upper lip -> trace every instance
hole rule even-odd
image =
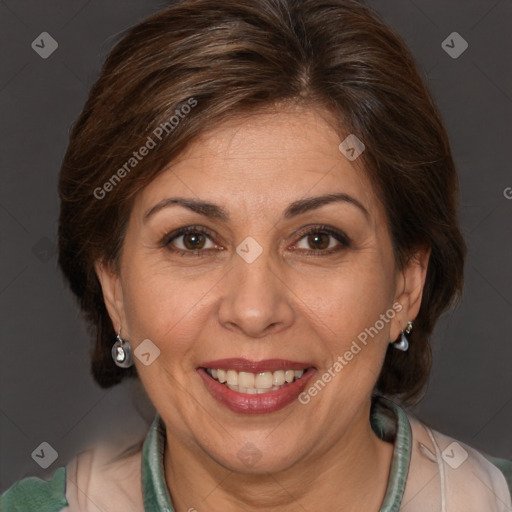
[[[205,368],[230,370],[243,371],[257,373],[268,371],[287,370],[304,370],[313,366],[310,362],[300,362],[281,359],[269,359],[257,361],[253,361],[242,358],[229,358],[205,362],[200,365],[200,367]]]

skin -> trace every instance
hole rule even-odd
[[[142,383],[166,425],[165,477],[177,512],[194,508],[199,511],[312,510],[378,511],[385,495],[394,445],[377,438],[369,423],[370,398],[388,347],[419,311],[429,251],[418,252],[403,270],[397,269],[384,210],[362,168],[361,160],[350,161],[337,149],[341,139],[327,113],[312,109],[290,107],[228,121],[200,137],[137,196],[129,221],[118,274],[98,261],[96,268],[113,325],[134,348],[148,338],[160,349],[160,356],[147,367],[134,358]],[[397,300],[403,308],[306,406],[296,401],[281,410],[269,414],[246,415],[234,413],[211,396],[195,369],[205,361],[241,356],[253,360],[279,358],[313,363],[320,378],[366,327],[372,326]],[[228,222],[212,219],[176,205],[162,209],[144,221],[145,213],[165,198],[176,196],[206,200],[224,207],[231,217]],[[295,200],[337,192],[348,194],[363,204],[369,216],[348,202],[331,203],[288,220],[282,211]],[[181,255],[169,251],[172,246],[193,252],[190,236],[177,237],[166,248],[160,241],[178,228],[192,225],[207,227],[213,237],[199,238],[200,255]],[[348,247],[329,236],[311,241],[299,231],[306,226],[323,224],[342,231],[351,239]],[[250,265],[235,252],[237,246],[250,235],[264,250]],[[250,468],[237,454],[250,441],[262,457]],[[333,246],[341,250],[325,254]]]

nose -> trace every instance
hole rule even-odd
[[[233,254],[234,263],[224,278],[222,298],[218,312],[220,322],[225,328],[237,331],[251,338],[259,338],[272,334],[276,334],[290,327],[293,323],[295,314],[292,304],[293,293],[285,282],[283,272],[279,270],[279,265],[272,261],[272,256],[265,248],[262,254],[254,261],[249,263],[237,254]]]

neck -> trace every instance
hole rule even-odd
[[[186,512],[191,510],[215,512],[256,511],[283,512],[296,511],[298,506],[306,510],[332,509],[347,512],[364,510],[378,512],[386,492],[393,450],[393,445],[379,439],[374,433],[368,420],[369,406],[362,415],[363,422],[358,421],[327,450],[321,453],[311,453],[292,466],[281,472],[262,474],[235,473],[218,464],[200,450],[195,450],[181,442],[168,431],[164,463],[166,480],[176,512]]]

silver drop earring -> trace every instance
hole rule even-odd
[[[118,366],[122,368],[129,368],[134,364],[133,359],[131,353],[131,349],[129,341],[123,340],[120,336],[120,330],[117,335],[117,339],[112,348],[111,352],[114,363]]]
[[[408,350],[409,346],[409,341],[408,343],[407,335],[409,335],[412,330],[413,324],[412,322],[408,322],[406,327],[405,329],[401,331],[400,341],[398,342],[394,342],[393,345],[397,350],[404,351],[404,352]]]

